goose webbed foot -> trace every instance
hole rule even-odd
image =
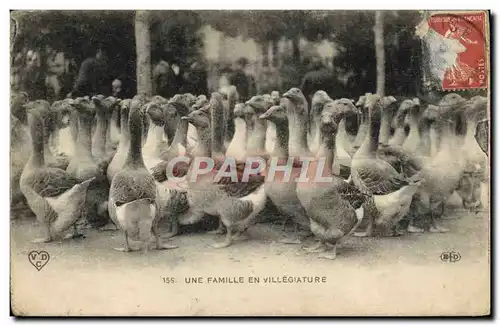
[[[245,241],[249,239],[249,236],[245,232],[237,231],[233,234],[232,239],[232,240],[239,241]]]
[[[170,244],[166,244],[161,242],[159,237],[156,237],[156,250],[164,250],[175,249],[179,247],[176,245]]]
[[[409,224],[408,229],[407,227],[407,232],[412,233],[423,233],[425,229],[417,227],[412,224]]]
[[[279,243],[288,244],[301,244],[302,242],[299,238],[295,238],[286,236],[282,236],[278,241]]]
[[[104,226],[99,228],[98,230],[101,231],[105,232],[106,231],[117,231],[118,229],[116,225],[112,223],[108,223],[108,224]]]
[[[224,226],[222,222],[220,220],[217,229],[209,231],[206,233],[212,234],[221,235],[225,233],[226,231]]]
[[[222,242],[213,244],[212,247],[216,249],[226,248],[229,247],[232,243],[232,231],[231,227],[227,227],[227,232],[225,238],[226,239]]]
[[[372,236],[371,232],[366,231],[364,232],[354,232],[353,236],[354,235],[356,237],[370,237]]]
[[[434,233],[444,233],[449,232],[449,229],[446,228],[438,225],[436,224],[432,224],[429,229],[429,232]]]
[[[316,244],[310,247],[303,247],[302,249],[306,251],[306,252],[313,253],[323,252],[326,250],[325,246],[322,242],[318,241]]]
[[[397,225],[392,228],[392,236],[398,237],[396,236],[402,236],[406,234],[406,230],[401,228],[401,227]]]
[[[325,250],[323,253],[319,254],[317,258],[320,259],[335,260],[336,258],[336,245],[332,245],[331,248],[327,243],[325,246]]]
[[[50,237],[44,237],[40,238],[37,238],[31,241],[31,243],[47,243],[52,241],[52,238]]]
[[[122,247],[116,248],[112,248],[115,250],[121,252],[126,252],[139,251],[142,249],[138,248],[133,248],[130,246],[127,233],[125,231],[125,247],[121,248]],[[146,246],[147,248],[147,245]]]

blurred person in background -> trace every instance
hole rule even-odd
[[[124,78],[123,77],[119,77],[115,79],[114,79],[112,83],[112,96],[116,98],[122,99],[127,98],[126,93],[123,87],[123,82]]]
[[[186,84],[184,89],[184,93],[190,93],[194,94],[199,95],[203,94],[208,96],[208,77],[207,68],[205,63],[203,59],[197,57],[191,64],[188,69],[184,74],[184,79]]]
[[[75,83],[72,92],[67,95],[67,97],[91,96],[101,94],[106,95],[110,95],[109,86],[111,81],[109,75],[106,62],[106,55],[102,48],[97,48],[95,56],[85,59],[82,63]]]
[[[230,65],[223,65],[220,70],[220,77],[218,83],[218,88],[221,89],[225,88],[231,85],[230,80],[233,73],[234,73]]]
[[[301,89],[306,97],[310,105],[312,97],[316,91],[321,90],[325,91],[330,97],[334,98],[338,98],[342,93],[343,86],[337,78],[333,70],[324,65],[321,58],[313,57],[310,62],[310,71],[305,74],[302,80]]]
[[[245,70],[248,64],[248,60],[243,57],[236,61],[236,68],[229,80],[230,84],[235,86],[238,92],[240,101],[243,102],[247,101],[250,97],[251,91],[251,85],[252,81],[246,73]]]
[[[43,64],[41,60],[41,55],[39,50],[29,50],[26,54],[25,66],[21,67],[19,79],[20,85],[20,90],[28,93],[29,97],[34,100],[39,99],[46,99],[46,91],[45,78],[46,74],[44,73]]]

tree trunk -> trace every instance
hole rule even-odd
[[[272,43],[272,63],[274,67],[279,67],[279,61],[278,44],[278,40],[273,40]]]
[[[151,56],[150,26],[150,13],[147,11],[141,11],[137,10],[135,18],[135,37],[136,45],[137,65],[136,69],[137,79],[137,94],[144,94],[148,96],[152,96],[152,79]]]
[[[292,42],[292,48],[293,58],[296,63],[299,63],[301,59],[300,50],[300,39],[298,35],[297,35],[293,37]]]
[[[384,20],[382,11],[375,11],[375,24],[373,29],[374,33],[375,44],[376,60],[376,70],[377,74],[376,85],[376,93],[384,97],[385,89],[385,61],[384,38],[384,25],[383,27]]]

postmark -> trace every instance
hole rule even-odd
[[[416,34],[423,40],[424,85],[450,91],[488,88],[488,35],[487,12],[483,11],[469,12],[463,12],[446,12],[426,13],[423,20],[416,28]]]
[[[45,266],[46,266],[50,259],[50,256],[48,252],[44,251],[38,251],[34,250],[29,252],[28,257],[29,260],[32,265],[39,271]]]

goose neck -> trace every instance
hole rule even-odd
[[[288,157],[289,155],[289,132],[288,125],[287,125],[283,123],[277,123],[279,124],[275,124],[276,132],[276,141],[275,146],[273,152],[273,156],[280,157]]]
[[[379,139],[379,135],[380,117],[374,117],[368,124],[365,138],[361,146],[358,151],[361,154],[374,156],[378,148]]]
[[[390,133],[390,117],[388,113],[384,113],[381,118],[380,133],[379,140],[382,145],[388,145],[389,141]]]
[[[44,164],[44,144],[43,137],[44,139],[43,129],[44,131],[42,120],[38,117],[29,115],[29,121],[30,131],[32,146],[32,151],[31,156],[28,162],[28,166],[35,167],[42,167]]]
[[[251,151],[255,151],[260,152],[265,150],[266,133],[267,129],[267,123],[265,120],[254,118],[252,131],[250,135],[249,140],[248,149]]]
[[[139,111],[130,111],[129,123],[130,141],[130,145],[128,151],[127,158],[125,162],[125,166],[133,168],[140,168],[145,167],[142,154],[142,148],[143,126],[143,119]]]
[[[92,141],[92,149],[94,149],[96,156],[100,156],[104,155],[105,151],[106,142],[111,141],[110,132],[108,127],[110,120],[110,116],[103,113],[97,113],[97,119],[95,132]]]
[[[179,144],[185,147],[187,146],[187,135],[189,126],[189,122],[186,120],[182,120],[182,118],[179,122],[179,124],[174,136],[172,143],[176,145]]]
[[[92,142],[91,137],[91,133],[93,118],[93,116],[88,116],[85,114],[80,114],[79,118],[78,133],[78,139],[77,143],[76,152],[77,157],[82,158],[87,158],[92,156],[91,151]]]
[[[294,156],[298,156],[303,155],[309,152],[307,141],[308,125],[306,118],[295,113],[291,113],[288,118],[289,122],[289,151],[290,155]]]
[[[212,155],[212,144],[211,129],[209,128],[197,128],[198,138],[198,140],[195,147],[193,152],[193,156],[202,157],[211,157]]]

